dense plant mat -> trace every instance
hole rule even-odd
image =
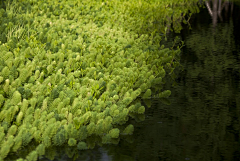
[[[163,79],[166,74],[171,74],[178,64],[176,57],[180,55],[180,48],[175,47],[170,49],[160,45],[160,41],[172,24],[175,31],[180,31],[182,19],[187,23],[185,17],[190,9],[199,11],[190,6],[197,0],[187,2],[171,0],[167,1],[146,1],[138,0],[126,1],[120,0],[98,1],[85,0],[81,1],[31,0],[5,1],[6,9],[0,9],[0,42],[0,139],[0,160],[6,159],[7,156],[14,153],[15,159],[24,160],[35,160],[45,154],[45,150],[55,146],[67,145],[71,147],[75,147],[79,150],[91,149],[98,145],[113,143],[117,144],[122,136],[133,134],[134,128],[132,124],[126,124],[130,117],[142,120],[136,116],[144,114],[146,108],[139,102],[140,98],[150,98],[153,94],[153,87],[159,91],[157,97],[166,98],[172,93],[168,90],[162,91]],[[27,151],[22,150],[30,146],[32,150]],[[19,152],[24,151],[24,155]]]

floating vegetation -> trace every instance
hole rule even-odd
[[[121,136],[130,135],[135,131],[133,125],[127,123],[129,116],[139,121],[144,120],[145,107],[139,102],[139,98],[150,98],[153,94],[152,87],[157,84],[160,91],[157,96],[165,99],[172,93],[167,90],[161,92],[164,75],[171,73],[179,63],[175,57],[180,54],[180,48],[174,49],[164,48],[160,43],[162,36],[166,34],[168,24],[174,23],[175,29],[180,30],[176,20],[183,19],[188,12],[188,8],[183,10],[184,3],[177,2],[133,1],[120,1],[116,0],[106,1],[92,1],[88,0],[80,1],[21,0],[21,1],[6,2],[6,10],[0,9],[1,20],[0,54],[0,160],[6,159],[9,154],[17,153],[18,160],[37,160],[40,156],[45,155],[54,160],[55,150],[46,150],[59,146],[75,147],[79,150],[92,149],[97,145],[108,144],[117,144]],[[156,19],[161,20],[158,29],[152,30]],[[173,21],[169,20],[169,15],[173,15]],[[194,0],[185,3],[196,3]],[[160,11],[157,15],[155,11]]]

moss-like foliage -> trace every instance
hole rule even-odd
[[[120,130],[116,128],[109,131],[109,133],[110,137],[113,138],[118,138],[119,136],[119,134]]]
[[[68,145],[71,146],[75,146],[77,141],[73,138],[70,138],[68,141]]]
[[[83,150],[88,149],[87,144],[84,142],[79,142],[77,146],[77,147],[79,150]]]
[[[122,134],[133,134],[133,125],[128,125],[122,133],[118,126],[125,126],[130,116],[138,120],[144,120],[145,107],[135,101],[140,98],[148,98],[156,94],[152,88],[156,83],[162,90],[163,78],[168,74],[172,74],[178,62],[177,57],[180,52],[180,47],[166,48],[160,44],[161,39],[165,37],[172,22],[174,31],[179,31],[181,27],[181,21],[187,16],[191,4],[195,4],[198,0],[192,0],[184,2],[172,0],[168,1],[158,1],[152,0],[148,1],[138,0],[126,1],[110,0],[105,2],[86,0],[81,1],[35,0],[24,0],[19,1],[10,1],[6,6],[6,10],[0,9],[0,34],[0,128],[3,132],[0,132],[0,160],[5,158],[12,152],[16,152],[28,146],[31,142],[36,142],[36,147],[28,151],[21,157],[30,160],[37,160],[37,157],[46,154],[49,158],[54,159],[55,155],[53,147],[67,145],[71,148],[77,146],[78,150],[94,148],[95,144],[106,144],[110,143],[117,144]],[[168,90],[160,92],[158,96],[166,98],[172,93]],[[182,8],[187,3],[186,9]]]

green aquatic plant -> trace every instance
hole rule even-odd
[[[14,152],[18,152],[16,151],[19,150],[22,146],[22,139],[21,135],[19,135],[14,138],[14,142],[15,142],[13,147],[12,148]]]
[[[12,125],[8,130],[7,137],[11,135],[13,135],[14,136],[17,131],[17,126],[16,125]]]
[[[132,134],[134,130],[134,126],[131,124],[129,125],[124,129],[123,134],[126,135]]]
[[[21,94],[17,91],[16,90],[13,94],[12,99],[11,101],[13,105],[16,105],[21,102],[22,98],[21,99]]]
[[[143,98],[145,99],[151,97],[151,89],[149,89],[144,93]]]
[[[84,142],[79,142],[77,146],[77,147],[79,150],[83,150],[88,149],[87,144]]]
[[[70,138],[68,141],[68,145],[71,146],[75,146],[77,141],[73,138]]]
[[[45,146],[42,144],[41,144],[37,146],[36,150],[39,156],[41,156],[45,154]]]
[[[37,161],[38,157],[37,151],[32,151],[26,158],[27,160],[36,161]]]
[[[166,90],[158,94],[158,97],[161,98],[166,98],[170,96],[171,95],[171,91],[170,90]]]
[[[3,136],[0,135],[0,144],[7,147],[1,149],[1,158],[4,158],[12,152],[16,152],[36,141],[36,148],[28,151],[26,155],[20,157],[35,161],[37,157],[45,154],[50,158],[54,158],[55,154],[51,151],[52,147],[66,145],[73,147],[77,146],[78,150],[91,149],[97,144],[118,143],[122,134],[129,135],[133,133],[134,128],[131,124],[122,130],[118,126],[124,126],[130,117],[134,118],[138,121],[144,120],[145,107],[136,102],[140,98],[150,98],[154,93],[153,86],[158,85],[162,90],[163,80],[166,74],[172,73],[177,63],[176,57],[179,53],[179,49],[164,49],[159,44],[162,37],[158,35],[167,32],[165,21],[168,25],[171,19],[166,20],[166,16],[170,13],[174,16],[174,21],[183,16],[179,14],[174,14],[169,10],[161,9],[161,5],[167,6],[168,2],[157,3],[153,1],[146,2],[142,1],[143,5],[136,1],[126,2],[110,1],[105,3],[87,0],[80,2],[61,1],[57,4],[55,0],[46,2],[24,1],[11,3],[16,9],[16,13],[9,7],[6,12],[1,10],[3,25],[0,48],[0,87],[0,122]],[[158,29],[153,29],[154,19],[160,19],[162,24]],[[162,91],[158,97],[166,97],[170,95],[169,91]],[[161,14],[152,14],[152,11],[161,10]],[[17,21],[14,16],[23,18]],[[92,139],[95,135],[99,139]],[[173,3],[181,6],[179,2]],[[60,10],[58,4],[63,7]]]
[[[110,130],[109,133],[110,137],[113,138],[118,138],[119,136],[120,130],[117,128]]]
[[[11,148],[9,145],[5,144],[4,143],[4,147],[3,145],[0,150],[1,154],[0,157],[1,155],[1,159],[3,159],[7,156],[10,151],[10,147]]]

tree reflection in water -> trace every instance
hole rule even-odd
[[[212,18],[213,26],[216,26],[218,18],[219,17],[221,21],[222,22],[223,22],[222,13],[223,10],[225,10],[225,16],[227,17],[228,12],[229,8],[230,5],[231,11],[231,16],[233,12],[234,3],[229,1],[219,0],[208,0],[210,1],[205,1],[206,6],[208,10],[208,11]],[[212,8],[211,6],[212,4]]]

